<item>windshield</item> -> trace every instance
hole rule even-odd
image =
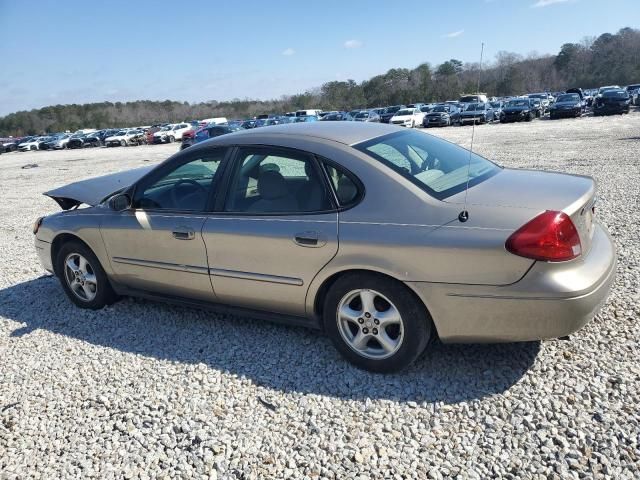
[[[433,108],[432,112],[437,112],[439,113],[444,112],[448,112],[448,111],[447,107],[443,106],[437,106]]]
[[[530,105],[529,100],[527,100],[521,99],[523,100],[512,100],[508,102],[507,106],[512,107],[523,107],[528,106]]]
[[[354,117],[357,118],[367,118],[369,117],[369,113],[367,112],[360,112]]]
[[[620,90],[608,90],[603,93],[603,97],[626,97],[627,95],[626,91]]]
[[[475,185],[496,174],[501,169],[497,165],[450,142],[419,132],[410,131],[390,134],[353,146],[357,149],[378,160],[402,175],[436,198],[442,199],[464,190],[469,177],[469,186]]]
[[[530,98],[538,99],[545,98],[546,96],[545,94],[544,96],[541,94],[531,94],[527,96]]]
[[[406,116],[413,115],[414,111],[413,109],[402,109],[404,110],[399,110],[396,114],[396,116]]]
[[[580,99],[579,95],[577,94],[565,94],[559,96],[556,101],[559,102],[566,102],[579,101]]]
[[[484,110],[485,108],[485,104],[481,103],[478,103],[474,104],[469,104],[466,108],[465,110],[467,111],[471,111]]]
[[[389,107],[385,109],[385,113],[394,113],[398,112],[401,108],[402,107],[394,106],[393,107]]]
[[[490,105],[494,108],[500,108],[501,106],[500,102],[491,102]]]

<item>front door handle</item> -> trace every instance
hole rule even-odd
[[[173,237],[179,240],[191,240],[195,238],[195,231],[186,227],[177,227],[179,228],[175,228],[172,232]]]
[[[326,242],[321,237],[319,233],[314,231],[307,231],[305,232],[297,233],[294,238],[294,242],[298,245],[306,247],[319,247],[323,246]]]

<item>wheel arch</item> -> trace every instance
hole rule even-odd
[[[67,232],[63,232],[56,235],[51,244],[51,261],[54,268],[54,272],[57,276],[58,272],[56,271],[57,263],[57,257],[62,246],[66,243],[72,241],[76,241],[82,244],[95,253],[94,249],[90,245],[77,235]]]
[[[434,337],[438,336],[437,326],[433,319],[429,308],[424,299],[407,283],[387,273],[370,269],[362,268],[347,268],[333,273],[323,280],[319,286],[312,292],[308,292],[313,295],[311,305],[307,304],[312,308],[312,313],[315,318],[321,319],[323,314],[324,300],[331,287],[338,279],[350,274],[368,274],[391,280],[404,286],[411,294],[414,298],[424,309],[431,324]]]

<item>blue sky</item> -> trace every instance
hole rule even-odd
[[[491,0],[441,1],[327,0],[307,1],[285,0],[201,1],[125,0],[96,1],[0,0],[0,115],[53,104],[144,99],[194,101],[240,98],[270,98],[300,92],[328,81],[352,79],[359,81],[394,67],[413,67],[425,61],[435,64],[451,58],[472,62],[478,60],[481,41],[485,43],[485,58],[491,60],[498,51],[557,53],[561,44],[626,27],[640,28],[639,0],[608,0],[604,10],[601,0]]]

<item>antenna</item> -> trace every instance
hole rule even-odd
[[[470,144],[468,163],[467,174],[466,188],[465,189],[464,206],[458,217],[459,221],[462,223],[466,222],[469,218],[469,213],[467,210],[467,201],[470,177],[470,169],[471,161],[473,150],[475,127],[476,122],[474,117],[472,125],[471,146]],[[482,68],[483,54],[484,47],[484,43],[481,43],[481,49],[480,62],[479,67],[477,83],[476,95],[479,95],[480,85],[480,80]]]

